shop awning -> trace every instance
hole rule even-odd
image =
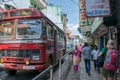
[[[101,24],[93,33],[94,36],[101,36],[107,33],[108,32],[107,27],[103,24]]]

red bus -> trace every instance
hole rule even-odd
[[[46,68],[46,67],[51,64],[54,65],[59,62],[58,61],[64,54],[66,50],[66,42],[65,37],[66,37],[64,32],[50,20],[38,10],[33,8],[28,8],[24,9],[19,9],[7,10],[1,13],[0,14],[0,67],[4,68],[6,73],[9,74],[14,74],[18,71],[16,70],[42,70]]]

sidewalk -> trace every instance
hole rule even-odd
[[[65,80],[80,80],[80,67],[76,73],[74,73],[73,69],[73,65],[71,65],[70,71],[68,73]]]
[[[88,76],[88,75],[85,70],[85,67],[84,60],[82,60],[79,65],[79,70],[75,73],[74,73],[72,64],[71,67],[70,71],[69,71],[67,76],[66,79],[67,80],[102,80],[102,75],[98,73],[98,72],[94,70],[94,65],[92,61],[91,62],[91,76]]]

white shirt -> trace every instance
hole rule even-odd
[[[93,55],[93,60],[97,60],[98,55],[99,51],[97,50],[93,50],[91,54]]]

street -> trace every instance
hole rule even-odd
[[[24,71],[18,72],[14,75],[9,75],[4,72],[4,70],[0,70],[0,80],[30,80],[35,77],[38,73],[39,72],[31,72],[33,71],[27,72]]]
[[[120,0],[0,0],[0,80],[120,80]],[[81,58],[83,60],[80,62]]]

